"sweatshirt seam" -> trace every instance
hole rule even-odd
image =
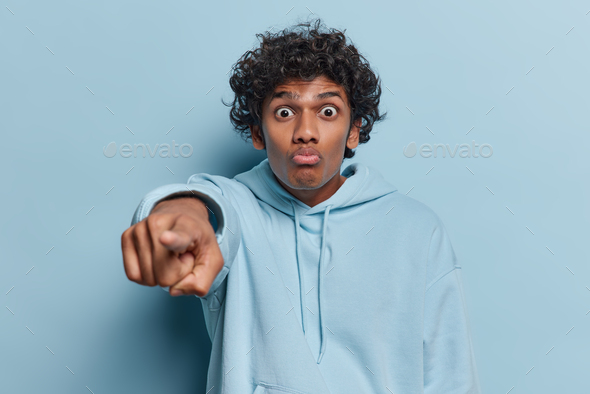
[[[426,287],[425,293],[435,284],[442,279],[457,269],[461,269],[462,267],[458,265],[454,265],[450,270],[439,275]]]
[[[431,246],[432,246],[432,241],[434,234],[434,233],[436,230],[436,225],[432,231],[429,242],[428,251],[426,258],[426,274],[427,276],[429,272],[428,269],[428,264]],[[425,283],[425,293],[430,288],[431,284],[430,285]]]
[[[288,393],[297,394],[304,394],[301,392],[284,386],[273,384],[268,383],[264,381],[259,381],[258,383],[254,383],[258,386],[271,389]]]

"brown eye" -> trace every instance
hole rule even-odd
[[[330,117],[334,117],[335,116],[337,112],[336,108],[332,106],[327,106],[329,107],[324,107],[321,111],[323,112],[324,116]]]
[[[276,111],[276,115],[279,117],[284,118],[289,117],[292,112],[290,109],[286,108],[281,108]]]

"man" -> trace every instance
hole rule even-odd
[[[398,191],[373,168],[355,162],[339,173],[344,159],[353,157],[358,144],[368,141],[373,124],[385,116],[379,114],[380,83],[364,58],[339,30],[320,31],[320,19],[313,25],[304,23],[278,33],[262,35],[260,49],[246,52],[236,65],[229,83],[236,95],[229,115],[234,125],[258,150],[265,149],[268,157],[252,169],[230,179],[198,172],[185,184],[164,185],[147,194],[137,208],[130,227],[121,235],[124,265],[128,279],[143,285],[169,287],[170,295],[195,295],[201,299],[212,348],[207,386],[208,393],[388,393],[403,394],[480,393],[458,263],[443,223],[430,208]]]

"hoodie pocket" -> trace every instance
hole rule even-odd
[[[306,394],[306,393],[278,385],[270,384],[263,382],[259,382],[254,390],[253,394],[284,394],[286,393],[291,394]]]

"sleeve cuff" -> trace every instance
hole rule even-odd
[[[225,226],[224,213],[220,203],[215,198],[211,197],[212,189],[202,185],[188,184],[172,184],[159,187],[151,191],[142,199],[133,216],[131,223],[133,225],[147,218],[155,206],[164,199],[174,194],[182,192],[191,192],[200,198],[207,206],[209,213],[209,220],[215,232],[218,243],[220,242],[225,232]]]

